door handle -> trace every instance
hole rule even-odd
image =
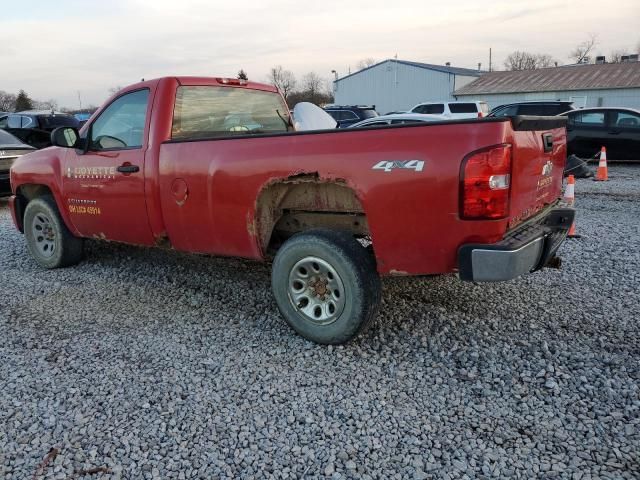
[[[139,166],[135,165],[128,164],[124,164],[122,165],[117,167],[117,171],[121,173],[128,174],[135,173],[139,171],[140,170]]]

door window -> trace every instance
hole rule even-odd
[[[131,149],[142,147],[149,93],[148,88],[123,95],[111,103],[92,124],[90,136],[92,150]]]
[[[444,104],[426,104],[424,105],[420,105],[414,108],[413,112],[423,114],[444,114]]]
[[[500,109],[492,113],[492,116],[497,117],[515,116],[517,113],[518,106],[514,105],[510,105],[512,106],[503,107]]]
[[[577,126],[592,127],[601,127],[605,125],[605,111],[599,112],[580,112],[570,116],[571,122]]]
[[[356,114],[351,111],[349,111],[343,110],[345,111],[340,111],[340,115],[339,120],[344,121],[353,120],[357,120],[358,118]]]
[[[617,111],[612,112],[611,123],[614,127],[619,128],[632,129],[636,130],[640,130],[640,115],[629,112]]]
[[[477,107],[475,103],[450,103],[449,106],[450,112],[455,114],[468,113],[478,113]]]

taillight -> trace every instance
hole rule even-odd
[[[478,111],[478,118],[484,118],[484,114],[481,110],[479,113]]]
[[[510,145],[501,145],[473,153],[463,161],[461,173],[461,217],[465,219],[499,219],[507,217],[509,212],[512,149]]]

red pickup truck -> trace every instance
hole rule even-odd
[[[52,147],[23,156],[11,167],[12,196],[9,203],[15,225],[24,235],[32,257],[44,268],[68,267],[82,260],[84,238],[171,248],[182,251],[272,261],[272,290],[283,317],[300,335],[320,343],[342,343],[356,336],[374,317],[380,298],[380,275],[427,275],[457,272],[462,281],[502,281],[558,263],[555,253],[572,222],[574,211],[560,203],[567,140],[563,118],[525,117],[483,119],[351,129],[295,132],[283,97],[272,86],[226,78],[167,77],[138,83],[119,91],[94,114],[80,132],[65,126],[52,132]]]

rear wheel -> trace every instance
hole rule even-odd
[[[375,316],[380,298],[380,282],[371,254],[349,234],[327,230],[319,229],[297,234],[290,239],[277,251],[272,270],[272,288],[280,311],[289,325],[306,339],[323,344],[339,344],[349,341],[365,328]]]
[[[72,235],[62,220],[54,200],[48,195],[31,200],[27,205],[24,218],[24,231],[29,252],[39,265],[49,269],[70,266],[78,263],[82,259],[83,249],[83,240]]]

